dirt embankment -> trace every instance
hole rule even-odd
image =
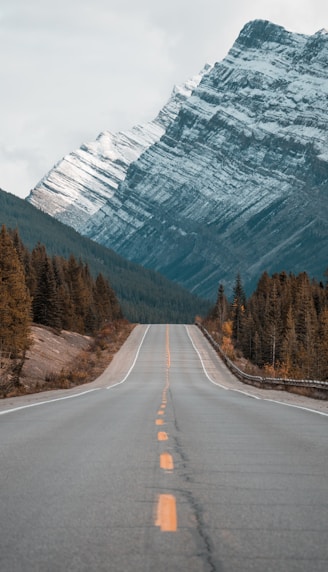
[[[134,325],[122,320],[113,324],[108,325],[94,338],[76,333],[65,331],[57,332],[51,329],[37,325],[32,325],[32,337],[33,341],[30,348],[27,352],[25,361],[20,376],[19,386],[4,392],[0,397],[8,397],[52,389],[73,387],[94,380],[109,364],[116,353],[132,331]]]

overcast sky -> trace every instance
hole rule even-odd
[[[328,0],[0,0],[0,76],[1,94],[0,117],[0,188],[24,197],[59,159],[85,142],[94,140],[101,130],[109,130],[115,132],[152,119],[168,98],[174,84],[183,82],[198,72],[206,62],[212,63],[223,59],[246,22],[257,18],[268,19],[292,31],[309,34],[328,27]]]

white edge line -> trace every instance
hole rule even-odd
[[[79,397],[98,390],[103,388],[94,388],[76,394],[48,400],[33,403],[9,409],[2,411],[0,411],[0,415],[3,415],[21,410],[42,405],[56,402],[60,401]],[[125,381],[131,372],[136,362],[142,345],[145,337],[149,329],[150,325],[149,324],[143,336],[133,363],[131,367],[126,375],[122,381],[111,386],[107,387],[107,389],[111,389],[119,385]]]
[[[221,385],[221,384],[214,381],[208,374],[206,369],[202,358],[190,335],[189,330],[187,326],[185,326],[187,333],[187,334],[192,345],[198,356],[202,366],[205,375],[210,382],[215,385],[225,390],[229,390],[230,389],[225,386]]]
[[[138,358],[140,351],[147,333],[150,327],[150,325],[148,325],[140,343],[134,360],[132,364],[132,365],[123,379],[119,382],[109,386],[108,385],[106,389],[112,389],[120,385],[126,381],[134,367]]]
[[[68,399],[79,397],[86,394],[99,390],[101,388],[95,388],[88,390],[72,395],[62,397],[34,403],[17,407],[15,408],[2,411],[0,411],[0,415],[2,415],[20,410],[38,406]]]
[[[258,400],[266,401],[299,409],[313,413],[315,413],[319,415],[328,417],[328,413],[323,412],[309,408],[298,405],[291,404],[286,402],[282,402],[278,400],[270,399],[268,398],[255,396],[241,390],[230,388],[225,387],[211,379],[207,372],[202,359],[199,352],[194,343],[190,335],[188,328],[186,327],[187,333],[190,340],[194,348],[197,353],[202,365],[205,374],[211,383],[220,387],[226,390],[241,393],[244,395],[251,397]]]
[[[318,414],[324,416],[328,417],[328,413],[322,412],[318,410],[314,410],[310,408],[305,407],[298,405],[291,404],[286,402],[282,402],[277,400],[266,398],[260,398],[264,401],[273,402],[271,403],[281,404],[286,406],[304,410],[310,412]]]

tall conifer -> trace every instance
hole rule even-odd
[[[246,297],[242,283],[241,277],[238,272],[236,280],[233,291],[232,313],[233,329],[233,335],[235,340],[237,344],[241,341],[243,324],[243,320],[245,312],[246,306]]]
[[[51,260],[46,256],[44,260],[40,262],[38,271],[37,284],[33,301],[33,318],[35,322],[60,330],[62,326],[61,315],[61,307],[56,285],[54,272]]]
[[[30,343],[31,302],[28,290],[26,286],[24,268],[19,258],[16,250],[5,226],[3,226],[0,233],[0,355],[9,355],[14,358],[19,358],[24,354]]]

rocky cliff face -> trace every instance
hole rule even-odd
[[[137,160],[132,159],[122,178],[118,178],[110,196],[99,202],[98,186],[91,184],[86,195],[90,205],[82,224],[75,218],[70,222],[71,206],[64,203],[74,190],[66,182],[55,188],[61,218],[92,238],[113,248],[126,257],[157,270],[203,296],[214,298],[219,281],[230,288],[239,270],[246,286],[252,287],[263,271],[307,271],[313,275],[321,275],[327,266],[328,228],[328,114],[328,34],[323,30],[312,36],[291,33],[266,21],[255,21],[246,25],[226,58],[207,71],[197,87],[182,101],[177,114],[171,117],[156,140],[142,150]],[[44,210],[51,172],[30,196],[29,200]],[[76,203],[83,203],[83,193],[78,193]],[[103,173],[113,168],[104,161]]]
[[[108,200],[112,200],[119,185],[125,178],[128,166],[138,158],[146,149],[159,140],[169,125],[173,122],[185,100],[189,97],[193,90],[199,83],[203,75],[210,69],[211,65],[206,65],[201,72],[182,85],[174,88],[169,100],[154,120],[143,125],[134,126],[131,130],[114,134],[107,131],[100,133],[96,141],[83,145],[76,151],[69,154],[59,161],[31,192],[27,200],[37,207],[83,234],[85,225],[89,218],[98,212]]]

